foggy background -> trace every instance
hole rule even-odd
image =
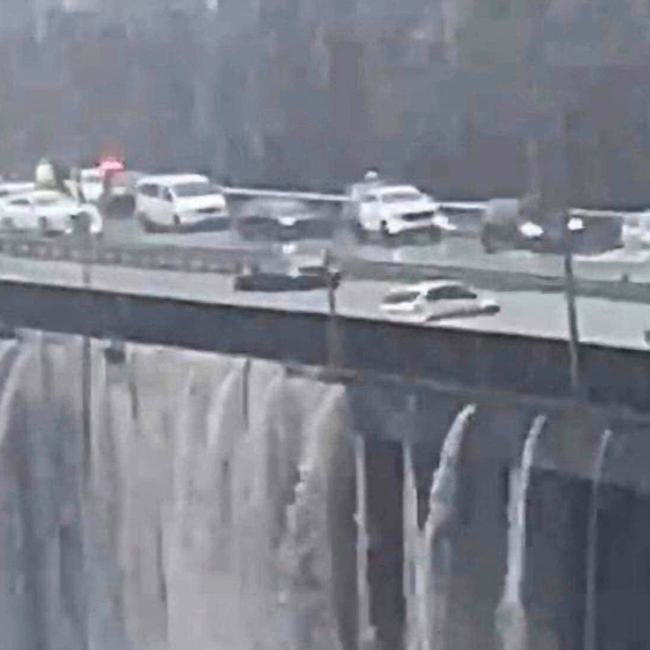
[[[537,140],[547,172],[542,180],[550,190],[570,192],[574,204],[633,206],[650,204],[650,40],[650,2],[641,0],[0,0],[0,171],[18,170],[32,175],[34,162],[44,154],[69,162],[94,160],[104,152],[124,154],[130,167],[153,171],[183,168],[209,172],[222,181],[333,190],[357,178],[370,166],[433,190],[439,196],[477,198],[521,194],[527,186],[527,142]]]

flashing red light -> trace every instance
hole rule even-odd
[[[101,160],[99,167],[103,172],[117,172],[122,171],[126,168],[124,164],[121,160],[114,158],[109,158]]]

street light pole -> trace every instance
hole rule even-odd
[[[573,266],[573,255],[571,247],[570,232],[568,225],[570,218],[569,210],[565,210],[562,219],[564,250],[564,275],[565,295],[567,306],[569,330],[569,349],[571,389],[574,396],[578,396],[580,389],[579,341],[579,336],[576,301],[575,280]]]
[[[568,206],[575,197],[575,177],[574,173],[575,162],[572,158],[569,140],[569,115],[565,112],[563,118],[562,127],[564,162],[567,166],[565,177],[569,185],[564,194],[565,199],[562,212],[564,281],[569,330],[569,353],[571,389],[574,397],[579,397],[581,387],[580,366],[579,333],[577,311],[575,281],[571,235],[569,224],[571,217],[570,211]]]
[[[341,353],[338,328],[338,321],[336,297],[337,283],[338,282],[332,269],[331,253],[327,248],[324,253],[323,265],[326,277],[328,305],[328,316],[326,338],[328,366],[333,367],[339,364],[341,360]]]

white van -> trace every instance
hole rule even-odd
[[[136,183],[136,216],[146,231],[167,230],[179,231],[196,229],[208,226],[228,227],[229,223],[229,214],[223,191],[215,185],[205,176],[193,174],[144,176]]]

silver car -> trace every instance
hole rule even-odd
[[[461,282],[453,280],[436,280],[395,288],[386,295],[381,304],[381,310],[387,315],[413,321],[421,322],[498,313],[500,309],[498,303],[490,297],[481,295],[471,288]]]

